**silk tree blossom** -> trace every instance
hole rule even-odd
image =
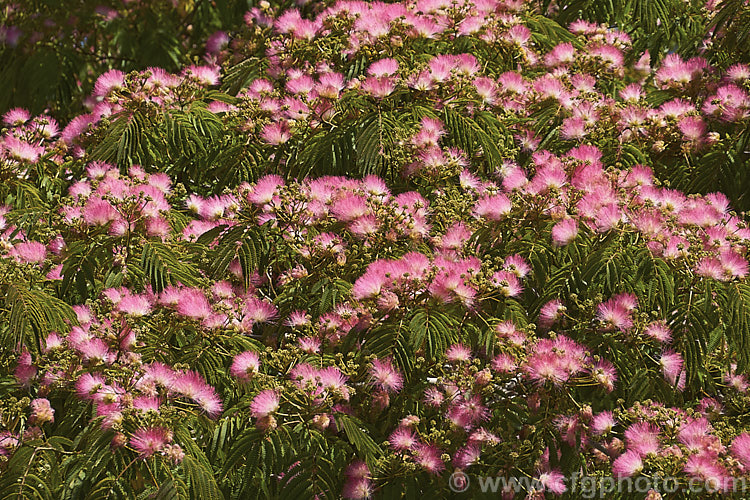
[[[172,432],[165,428],[161,427],[154,427],[150,428],[140,428],[135,431],[130,439],[129,445],[139,454],[140,459],[145,459],[150,457],[159,452],[172,441]]]
[[[567,487],[565,484],[565,476],[559,471],[552,470],[552,471],[542,473],[535,479],[542,485],[542,491],[548,491],[558,496],[567,491]]]
[[[277,411],[279,408],[280,399],[278,393],[272,390],[264,390],[254,397],[250,406],[251,415],[256,418],[263,418]]]
[[[45,245],[39,242],[28,241],[16,244],[11,251],[11,255],[15,257],[18,261],[23,263],[38,264],[43,263],[46,257],[47,249]]]
[[[344,485],[341,493],[343,498],[352,499],[362,499],[369,498],[373,492],[373,487],[371,483],[369,467],[363,461],[356,460],[345,469],[344,474],[347,479]]]
[[[641,456],[633,450],[629,450],[624,453],[615,459],[612,465],[612,471],[615,477],[622,478],[632,477],[637,475],[642,471],[644,466]]]
[[[554,300],[545,304],[540,310],[539,319],[540,325],[546,328],[550,327],[561,318],[566,309],[560,300]]]
[[[599,435],[605,435],[610,433],[612,429],[616,424],[616,422],[611,411],[604,411],[597,414],[593,417],[591,427],[594,434]]]
[[[678,382],[678,378],[681,374],[683,370],[683,366],[684,362],[681,353],[669,350],[662,353],[659,361],[664,377],[670,385],[675,386]]]
[[[395,369],[390,359],[375,359],[371,368],[369,371],[371,378],[373,384],[382,390],[391,393],[398,393],[401,389],[403,385],[403,378],[399,371]]]
[[[247,382],[256,374],[258,373],[260,366],[260,362],[258,354],[253,351],[246,351],[234,357],[230,370],[230,373],[235,377]]]
[[[659,447],[659,429],[655,425],[644,422],[637,422],[628,427],[625,431],[624,435],[627,443],[628,449],[644,457],[650,453],[654,453],[658,451]]]
[[[418,442],[416,435],[413,430],[405,427],[399,427],[390,435],[389,439],[390,447],[396,451],[402,451],[411,450]]]
[[[551,232],[553,243],[558,246],[566,246],[576,239],[578,235],[578,224],[575,219],[564,219],[554,225]]]
[[[41,425],[48,422],[50,423],[54,422],[54,415],[55,411],[51,406],[50,402],[45,398],[38,398],[33,400],[32,400],[30,405],[31,409],[30,421],[36,425]]]
[[[437,475],[445,469],[445,465],[441,457],[441,450],[433,444],[419,443],[412,448],[413,460],[426,471],[431,474]]]
[[[221,400],[213,387],[207,384],[200,374],[194,371],[187,371],[176,374],[169,388],[172,392],[193,400],[210,418],[215,418],[219,416],[223,408]]]

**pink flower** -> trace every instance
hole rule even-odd
[[[572,242],[578,236],[578,224],[576,220],[572,219],[564,219],[553,226],[551,233],[553,242],[556,246],[565,246]]]
[[[509,354],[502,353],[496,356],[493,360],[491,365],[493,370],[503,373],[507,374],[514,373],[518,368],[515,358]]]
[[[21,262],[26,263],[42,263],[46,257],[46,246],[38,242],[31,241],[20,243],[14,246],[12,254]]]
[[[278,394],[272,390],[264,390],[255,396],[252,401],[250,407],[251,415],[256,418],[261,418],[277,411],[279,407],[280,399]]]
[[[211,315],[213,311],[208,300],[202,290],[189,288],[190,289],[183,289],[180,293],[176,309],[179,314],[186,317],[198,319],[205,319]]]
[[[263,140],[269,144],[274,145],[280,145],[287,142],[291,137],[291,132],[286,122],[282,121],[283,122],[275,122],[265,125],[260,135]]]
[[[544,491],[548,491],[558,496],[563,494],[567,489],[564,481],[565,479],[564,475],[558,471],[552,471],[548,472],[545,472],[539,475],[537,479],[543,487]]]
[[[13,136],[4,136],[2,145],[8,153],[9,157],[18,161],[23,162],[34,163],[39,159],[40,155],[44,153],[44,147],[38,147],[28,143]]]
[[[133,434],[130,440],[130,445],[138,453],[140,458],[145,459],[162,450],[162,448],[172,441],[172,432],[162,427],[154,427],[152,428],[139,428]]]
[[[412,449],[417,442],[418,442],[414,431],[405,427],[398,427],[390,436],[388,440],[392,449],[398,451],[402,451]]]
[[[391,76],[397,72],[399,67],[399,63],[395,59],[389,58],[385,58],[377,61],[371,64],[367,71],[368,75],[378,78],[386,76]]]
[[[640,455],[634,451],[630,450],[616,458],[612,465],[612,473],[618,478],[630,477],[639,474],[643,468],[643,463]]]
[[[597,306],[597,317],[603,324],[606,330],[610,330],[614,329],[625,332],[632,327],[633,323],[629,310],[614,299],[611,299]]]
[[[750,468],[750,434],[746,433],[742,433],[736,437],[732,443],[731,448],[732,455],[742,463],[745,468]]]
[[[104,225],[119,218],[119,215],[115,208],[108,202],[100,198],[91,198],[88,201],[83,211],[83,218],[87,225]]]
[[[644,333],[649,336],[663,343],[668,343],[671,339],[671,332],[670,330],[664,321],[656,321],[648,325]]]
[[[639,454],[640,456],[644,456],[648,454],[657,452],[659,448],[659,429],[654,425],[643,422],[637,422],[628,427],[624,434],[629,450]]]
[[[358,195],[348,195],[343,198],[336,201],[330,210],[336,218],[342,221],[347,222],[352,221],[365,215],[369,212],[365,197]]]
[[[681,354],[674,351],[665,351],[660,358],[659,364],[660,363],[664,377],[670,385],[676,385],[683,368],[683,358]]]
[[[98,97],[104,97],[114,90],[119,90],[123,88],[125,83],[125,74],[121,71],[113,69],[101,75],[97,80],[94,87],[94,95]]]
[[[54,415],[55,411],[51,406],[49,400],[43,398],[39,398],[31,401],[30,407],[31,409],[30,422],[36,425],[41,425],[47,422],[54,422]]]
[[[347,479],[342,491],[342,497],[349,499],[362,499],[369,498],[373,491],[369,477],[370,473],[369,469],[366,463],[360,460],[356,460],[345,469],[344,474]]]
[[[477,395],[472,396],[464,396],[464,399],[452,404],[448,412],[448,419],[457,426],[468,430],[477,423],[488,420],[491,412],[482,403],[481,397]]]
[[[706,125],[700,117],[688,116],[681,119],[678,125],[680,130],[683,134],[684,139],[688,141],[698,141],[706,134]]]
[[[396,86],[393,77],[381,77],[379,78],[370,76],[364,81],[361,86],[363,92],[372,96],[378,99],[384,98],[390,95],[394,91]]]
[[[357,500],[370,498],[373,492],[371,481],[365,478],[363,479],[349,478],[344,485],[341,494],[343,498]]]
[[[249,381],[254,374],[258,373],[260,366],[259,355],[253,351],[246,351],[234,357],[233,363],[230,368],[230,373],[234,376],[245,381]]]
[[[467,347],[460,344],[455,344],[450,346],[447,350],[445,354],[448,361],[470,361],[472,357],[471,349]]]
[[[378,360],[380,359],[375,359],[369,372],[373,383],[378,387],[386,392],[395,393],[399,392],[403,385],[403,378],[397,369],[395,369],[390,359]]]
[[[591,369],[592,378],[600,385],[605,388],[608,392],[612,392],[614,389],[614,384],[617,380],[617,373],[616,369],[612,363],[604,359],[600,359]]]
[[[22,386],[27,387],[31,385],[31,382],[37,373],[37,369],[33,364],[31,356],[29,352],[24,350],[19,357],[16,368],[13,374]]]
[[[258,299],[253,297],[253,298],[248,299],[244,307],[244,313],[246,318],[250,319],[254,323],[265,323],[271,321],[277,317],[278,311],[273,304],[265,300]]]
[[[460,469],[464,469],[475,463],[479,458],[481,454],[481,448],[476,444],[469,444],[457,450],[453,457],[453,462],[454,466]]]
[[[8,111],[3,117],[3,121],[6,125],[11,126],[19,126],[24,124],[31,119],[31,115],[28,110],[21,108],[13,108]]]
[[[699,479],[703,481],[707,490],[716,492],[725,490],[731,483],[727,481],[729,475],[727,471],[721,464],[717,462],[715,457],[707,453],[700,453],[689,457],[685,465],[684,470],[688,475],[695,479]]]
[[[150,301],[143,295],[126,295],[121,299],[117,305],[116,310],[135,317],[141,317],[150,313],[152,308]]]
[[[599,413],[593,417],[591,425],[591,429],[595,435],[599,435],[608,434],[616,424],[616,422],[611,411],[604,411]]]
[[[320,339],[312,337],[298,337],[298,343],[301,350],[309,354],[316,354],[320,352],[321,347],[322,343]]]
[[[503,219],[509,214],[512,208],[512,202],[506,195],[502,194],[495,194],[497,195],[485,196],[478,200],[474,208],[474,216],[496,221]]]
[[[428,472],[436,475],[446,468],[441,458],[442,451],[434,445],[419,443],[412,448],[413,455],[415,462]]]
[[[166,388],[170,388],[174,382],[178,375],[170,366],[157,362],[152,362],[151,364],[147,365],[144,371],[144,375],[141,381],[152,381]]]
[[[266,175],[258,180],[258,181],[247,196],[248,200],[252,203],[259,205],[263,205],[271,202],[279,189],[285,185],[284,179],[277,175]]]
[[[181,463],[184,458],[185,454],[180,446],[176,444],[171,444],[163,447],[161,451],[164,456],[171,461],[174,465]]]
[[[540,326],[547,328],[551,327],[561,316],[566,309],[560,300],[553,300],[548,302],[540,309],[539,318]]]
[[[222,410],[222,403],[214,388],[207,384],[203,378],[198,372],[192,371],[187,371],[176,374],[172,383],[170,390],[183,396],[194,400],[209,417],[213,418],[219,415]]]

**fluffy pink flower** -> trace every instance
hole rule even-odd
[[[396,89],[395,80],[391,77],[369,77],[362,83],[361,88],[363,92],[372,96],[378,99],[384,98],[391,94]]]
[[[556,495],[561,495],[567,490],[567,486],[565,484],[565,476],[558,471],[551,471],[540,474],[537,480],[544,487],[544,491],[548,491]]]
[[[343,198],[336,201],[330,210],[336,218],[342,221],[347,222],[352,221],[369,213],[369,211],[365,197],[358,195],[348,195]]]
[[[403,378],[399,371],[394,367],[390,359],[378,360],[380,359],[375,359],[369,372],[373,383],[378,387],[386,392],[395,393],[399,392],[403,384]]]
[[[252,401],[250,407],[251,415],[256,418],[261,418],[277,411],[279,407],[280,399],[278,394],[272,390],[264,390],[255,396]]]
[[[279,145],[287,142],[291,137],[291,133],[287,123],[283,121],[281,122],[275,122],[265,125],[260,135],[263,140],[269,144],[274,145]]]
[[[21,385],[26,386],[24,387],[30,386],[31,382],[37,373],[37,370],[33,363],[30,353],[24,350],[19,357],[16,368],[14,372],[14,375]]]
[[[101,75],[97,80],[94,87],[94,95],[100,97],[104,97],[114,90],[119,90],[123,88],[125,83],[125,74],[121,71],[114,69],[112,69]]]
[[[139,453],[140,458],[144,459],[153,455],[162,450],[162,448],[172,441],[172,432],[162,427],[154,427],[152,428],[139,428],[133,434],[130,440],[130,445],[135,451]]]
[[[150,313],[152,308],[151,304],[147,297],[143,295],[126,295],[121,299],[117,305],[116,310],[135,317],[139,317],[144,316]]]
[[[593,417],[591,425],[592,430],[595,435],[599,435],[608,434],[611,430],[616,424],[616,422],[611,411],[604,411],[597,414]]]
[[[448,361],[470,361],[472,357],[471,349],[467,347],[460,344],[454,344],[449,347],[446,351],[445,356]]]
[[[659,429],[654,425],[643,422],[637,422],[628,427],[624,434],[629,450],[639,454],[640,456],[644,456],[648,454],[657,452],[659,448]]]
[[[30,407],[31,409],[30,422],[36,425],[41,425],[47,422],[54,422],[54,415],[55,411],[51,406],[49,400],[42,398],[38,398],[31,401]]]
[[[345,483],[342,489],[341,494],[343,498],[348,499],[357,500],[370,498],[373,492],[372,484],[370,480],[366,478],[359,479],[355,478],[349,478]]]
[[[668,343],[671,339],[671,331],[668,327],[664,321],[656,321],[648,325],[644,333],[649,336],[663,343]]]
[[[578,236],[578,222],[574,219],[564,219],[553,226],[551,233],[553,242],[556,246],[565,246],[572,242]]]
[[[685,465],[684,470],[687,474],[693,478],[702,480],[707,490],[716,492],[723,491],[729,486],[731,486],[731,481],[728,481],[729,475],[726,469],[719,463],[715,457],[707,453],[700,453],[689,457]]]
[[[665,351],[660,358],[659,364],[660,363],[664,377],[670,385],[676,385],[683,368],[683,358],[681,354],[674,351]]]
[[[31,115],[29,111],[25,109],[21,108],[13,108],[8,111],[3,117],[3,121],[6,125],[11,126],[19,126],[24,124],[31,119]]]
[[[399,451],[409,450],[418,442],[414,431],[405,427],[398,427],[390,436],[388,440],[392,449]]]
[[[499,372],[508,374],[513,373],[519,368],[514,357],[509,354],[501,353],[494,358],[491,365],[494,370]]]
[[[593,379],[600,385],[605,388],[608,392],[612,392],[614,389],[614,385],[617,380],[617,373],[616,369],[612,363],[604,359],[600,359],[590,370]]]
[[[234,357],[233,363],[230,368],[230,372],[233,376],[245,381],[249,381],[254,374],[258,373],[260,366],[259,355],[253,351],[246,351]]]
[[[253,298],[248,299],[244,307],[244,313],[246,318],[250,319],[254,323],[265,323],[271,321],[277,317],[278,311],[273,304],[265,300],[258,299],[253,297]]]
[[[495,194],[497,195],[485,196],[478,200],[474,208],[474,215],[480,217],[496,221],[501,220],[509,214],[512,208],[512,202],[506,195],[502,194]]]
[[[481,454],[481,448],[476,444],[469,444],[457,450],[453,457],[453,462],[454,466],[460,469],[464,469],[475,463],[479,458]]]
[[[176,374],[170,388],[172,392],[177,393],[183,396],[194,400],[209,417],[213,418],[219,415],[222,410],[222,403],[214,388],[207,384],[203,378],[198,372],[192,371],[187,371]]]
[[[87,225],[104,225],[120,217],[115,208],[107,201],[100,198],[93,198],[89,199],[83,211],[83,218]]]
[[[428,472],[436,475],[446,468],[441,458],[442,451],[434,445],[419,443],[414,446],[412,451],[415,462]]]
[[[637,475],[643,470],[643,463],[640,455],[634,451],[630,450],[616,458],[612,465],[612,473],[618,478],[632,477],[632,476]]]
[[[26,263],[42,263],[46,257],[46,246],[41,243],[33,241],[29,241],[20,243],[14,246],[12,254],[21,262]]]
[[[389,58],[385,58],[387,59],[382,59],[371,64],[367,71],[368,75],[378,78],[386,76],[390,76],[394,74],[398,71],[399,67],[399,63],[395,59]]]
[[[746,433],[742,433],[736,437],[732,443],[731,448],[732,455],[742,463],[745,468],[750,468],[750,434]]]
[[[211,315],[213,311],[208,300],[203,292],[198,289],[183,289],[179,296],[176,309],[179,314],[190,318],[205,319]]]
[[[539,318],[539,322],[540,326],[547,328],[551,327],[561,316],[565,309],[565,308],[560,300],[553,300],[548,302],[540,309]]]

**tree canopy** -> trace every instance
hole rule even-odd
[[[418,498],[548,497],[669,498],[744,495],[750,464],[750,420],[747,416],[750,356],[750,289],[748,257],[750,190],[750,10],[744,1],[623,0],[619,1],[425,0],[395,2],[81,1],[71,3],[36,1],[6,5],[0,12],[0,181],[0,488],[3,498]]]

